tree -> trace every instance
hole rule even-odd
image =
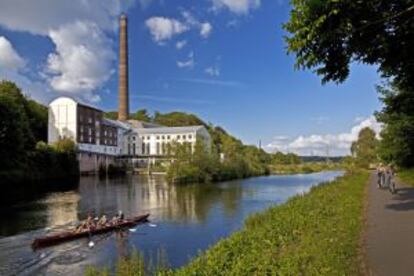
[[[182,112],[175,112],[167,113],[163,114],[158,112],[155,112],[153,122],[161,125],[173,127],[178,126],[186,126],[203,125],[207,127],[207,124],[193,114],[190,114]]]
[[[108,111],[110,112],[105,112],[104,115],[104,117],[112,120],[117,120],[118,118],[118,112],[116,111]]]
[[[381,142],[379,148],[379,154],[382,160],[388,163],[393,162],[402,167],[413,167],[414,165],[414,98],[410,92],[392,85],[385,87],[378,87],[378,91],[382,96],[382,101],[384,102],[384,106],[382,110],[375,115],[379,121],[384,123],[384,127],[381,133]]]
[[[146,109],[140,109],[142,110],[138,110],[134,113],[130,115],[130,119],[132,119],[145,122],[151,122],[152,120],[151,116],[148,113]]]
[[[351,148],[353,152],[353,156],[354,156],[358,165],[362,167],[368,167],[372,163],[374,163],[377,159],[377,151],[378,141],[375,132],[371,128],[367,127],[362,129],[359,133],[357,141],[353,142]]]
[[[412,52],[414,45],[414,0],[366,0],[362,1],[344,0],[292,0],[293,7],[289,21],[283,27],[292,35],[286,38],[288,46],[288,52],[296,55],[296,68],[316,69],[316,73],[322,76],[323,82],[330,81],[342,82],[348,77],[350,63],[354,61],[370,64],[379,64],[379,70],[384,77],[393,77],[397,84],[414,91],[414,56]]]
[[[296,68],[305,69],[315,69],[316,73],[321,76],[323,82],[331,81],[342,82],[348,77],[350,65],[353,61],[377,65],[382,76],[390,81],[389,87],[382,87],[378,89],[385,105],[382,111],[377,114],[377,119],[385,124],[379,149],[381,158],[388,162],[394,161],[401,166],[414,166],[414,117],[413,113],[414,93],[414,56],[411,51],[414,47],[414,0],[366,0],[362,1],[342,0],[292,0],[293,7],[289,21],[283,26],[291,35],[285,39],[288,45],[288,52],[296,55]]]
[[[22,129],[22,124],[24,124],[24,120],[22,110],[18,108],[18,106],[13,100],[13,99],[4,94],[0,93],[0,166],[0,170],[6,170],[14,167],[24,159],[25,155],[24,145],[25,141],[24,133]]]

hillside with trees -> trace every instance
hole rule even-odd
[[[51,146],[46,144],[47,138],[48,111],[46,107],[24,96],[21,91],[14,83],[6,81],[1,81],[0,86],[0,176],[5,186],[6,191],[12,188],[16,191],[19,187],[27,189],[33,182],[54,179],[66,179],[78,176],[78,165],[73,142],[64,140],[55,145]]]

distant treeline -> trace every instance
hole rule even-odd
[[[343,161],[344,157],[340,156],[327,157],[325,156],[300,156],[300,159],[304,162],[323,162],[328,161],[336,163]]]
[[[0,81],[0,178],[3,185],[3,190],[10,188],[15,190],[19,187],[25,188],[38,181],[75,177],[79,174],[78,165],[75,152],[74,143],[70,141],[62,141],[56,145],[50,146],[46,145],[47,135],[48,112],[46,107],[24,96],[21,91],[14,83],[7,81]]]

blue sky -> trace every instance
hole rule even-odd
[[[354,139],[361,126],[370,126],[379,131],[379,126],[372,117],[373,112],[381,107],[374,85],[381,82],[374,67],[353,64],[350,77],[343,85],[329,84],[321,85],[319,77],[309,71],[297,71],[293,70],[294,56],[287,56],[282,24],[288,20],[290,7],[288,1],[228,0],[179,1],[152,0],[130,1],[123,5],[111,0],[90,0],[87,4],[80,0],[69,2],[41,0],[30,1],[16,0],[0,0],[0,77],[14,80],[35,99],[45,102],[60,95],[69,95],[89,102],[105,110],[115,110],[117,106],[117,17],[123,11],[127,11],[129,22],[129,46],[131,111],[144,108],[152,112],[182,111],[195,113],[205,120],[221,126],[248,144],[257,144],[260,139],[267,150],[293,151],[302,154],[324,154],[328,149],[332,155],[347,153],[350,141]]]

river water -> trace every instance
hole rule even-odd
[[[266,176],[212,184],[174,185],[167,184],[162,176],[129,176],[112,179],[101,179],[93,177],[82,177],[77,189],[67,191],[44,194],[36,199],[0,209],[0,275],[81,275],[87,265],[107,266],[112,269],[120,256],[126,256],[133,250],[139,250],[149,259],[155,260],[161,249],[168,258],[168,263],[173,267],[182,266],[200,251],[205,249],[222,238],[241,228],[245,219],[249,214],[260,211],[272,205],[285,202],[289,197],[306,192],[313,186],[323,182],[330,181],[341,175],[340,171],[302,175],[278,176]],[[92,248],[88,247],[89,238],[82,239],[35,251],[31,250],[30,243],[35,237],[70,227],[72,223],[84,218],[90,213],[114,215],[118,210],[122,210],[127,217],[150,212],[150,223],[140,225],[130,231],[110,233],[92,237],[96,245]]]

